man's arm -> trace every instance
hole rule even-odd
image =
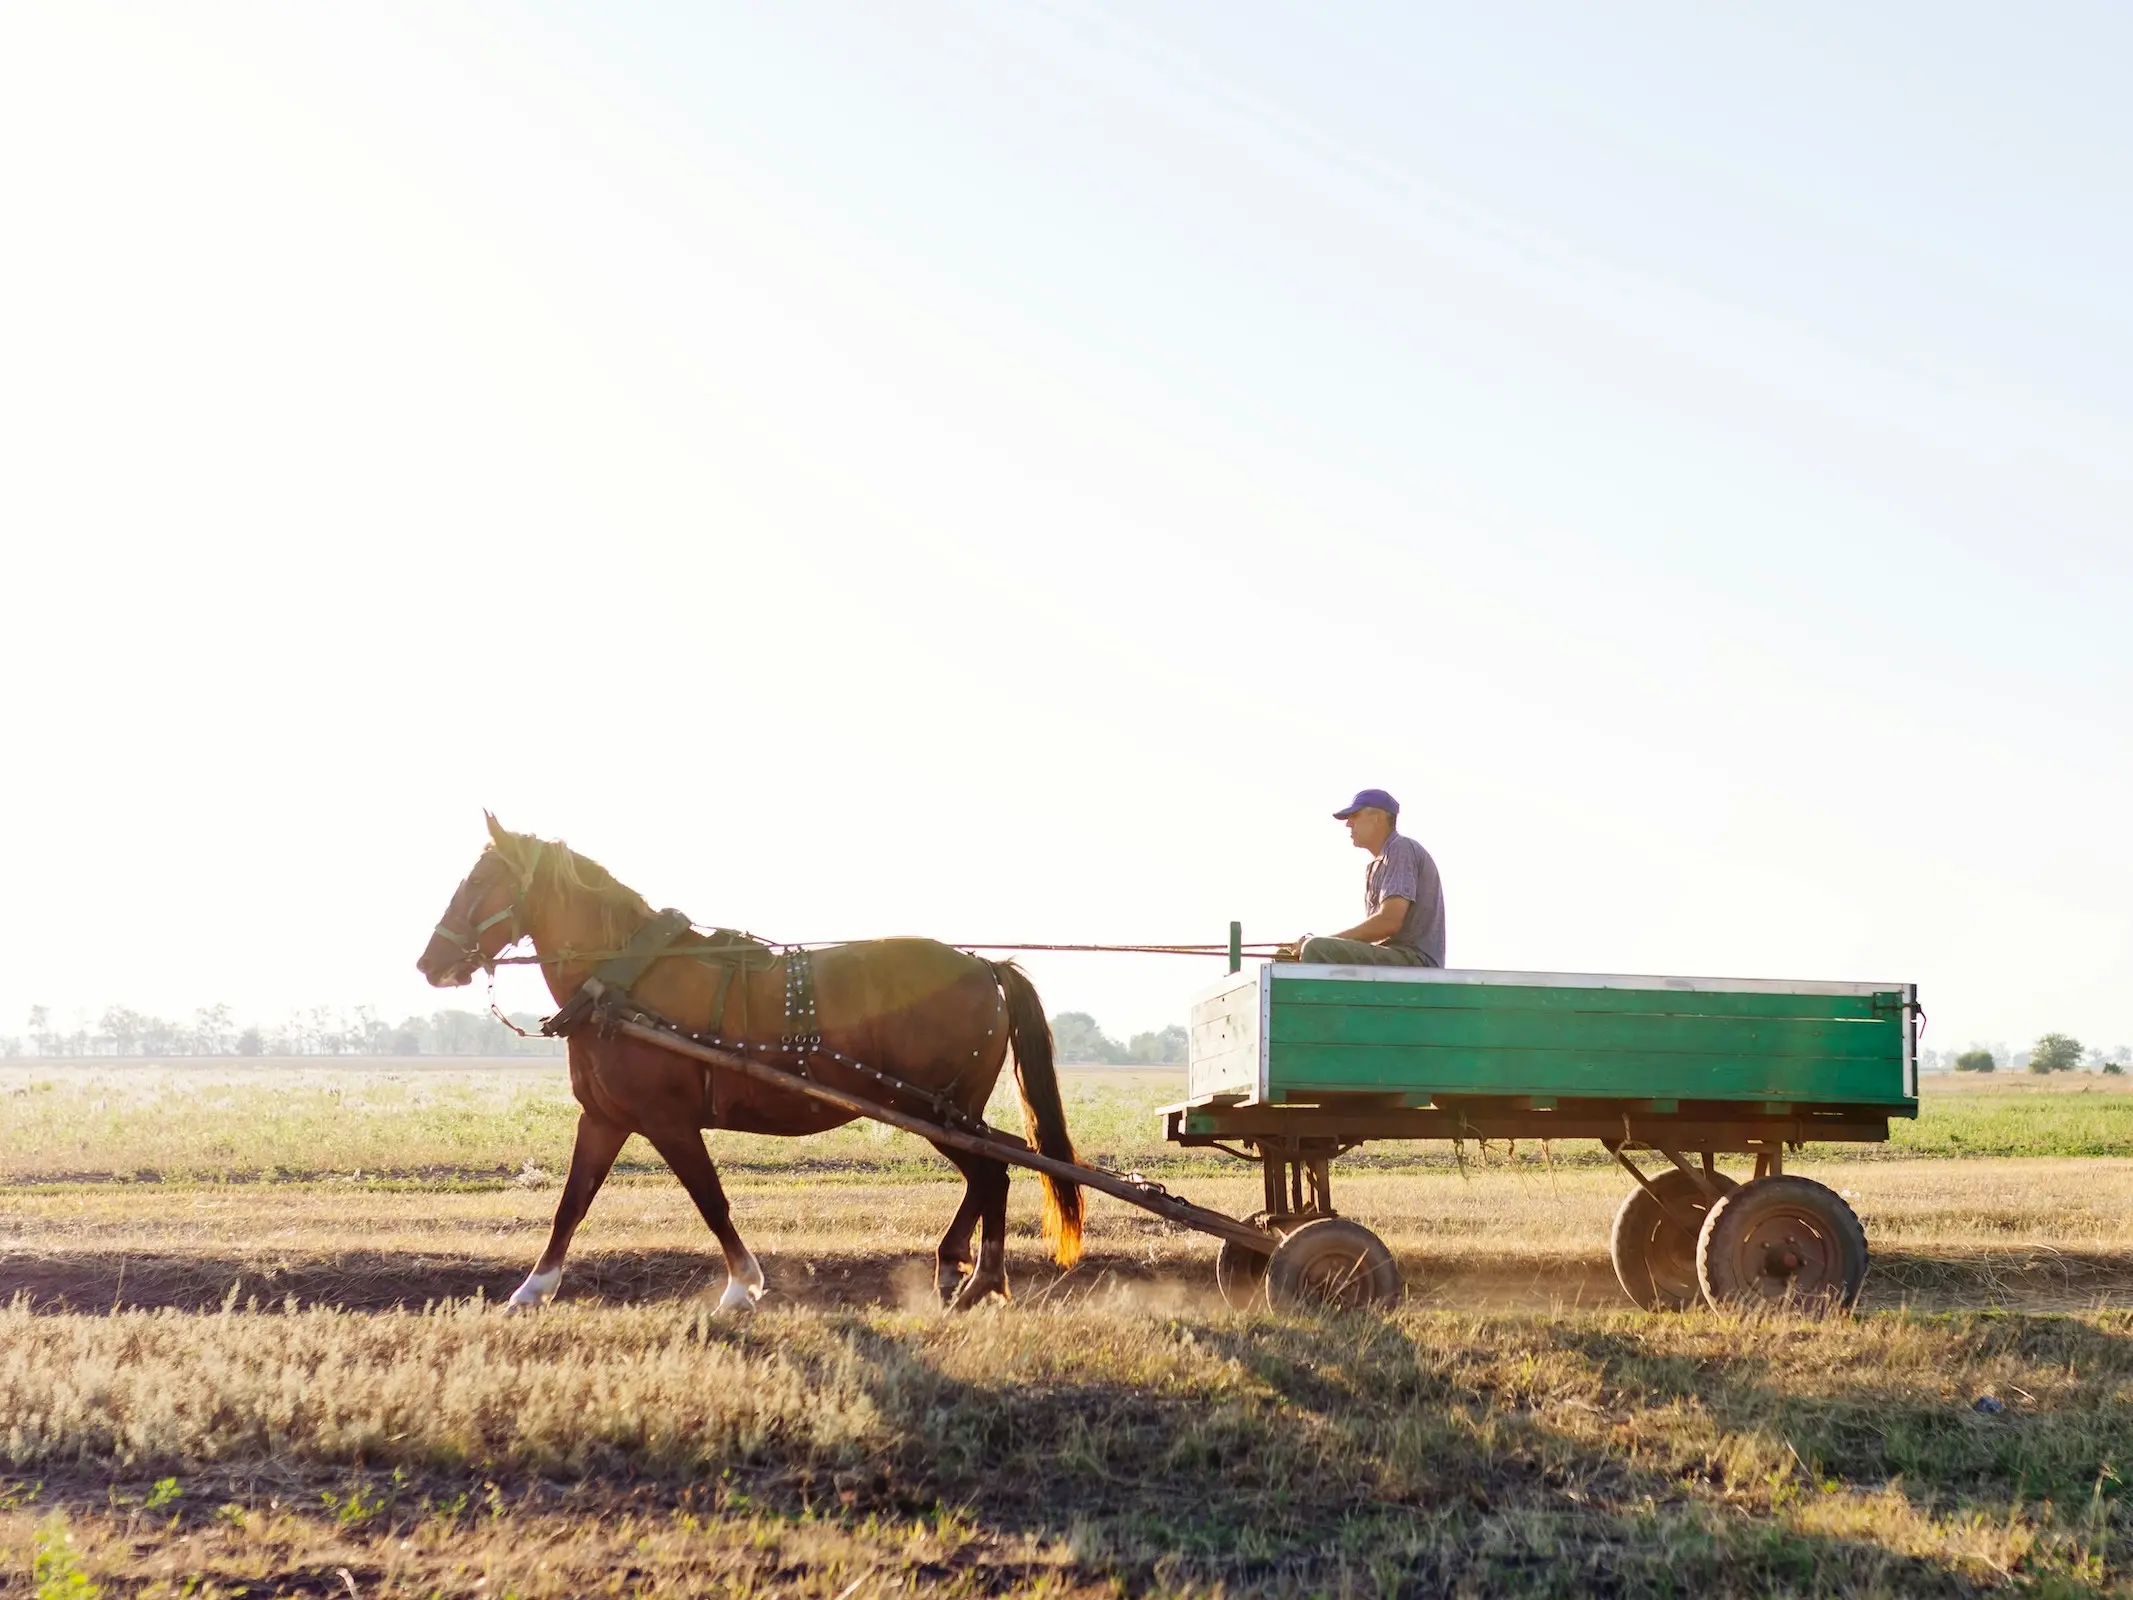
[[[1332,937],[1378,943],[1398,932],[1402,926],[1412,900],[1400,897],[1387,897],[1382,902],[1378,911],[1363,922]]]
[[[1363,923],[1330,937],[1379,943],[1400,929],[1411,901],[1397,897],[1390,897],[1383,901],[1379,911]],[[1298,960],[1305,938],[1300,938],[1279,948],[1278,960]]]

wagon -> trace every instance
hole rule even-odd
[[[1916,985],[1277,964],[1242,971],[1233,956],[1233,973],[1192,1007],[1186,1101],[1165,1111],[1167,1138],[1184,1147],[1217,1147],[1263,1170],[1262,1242],[1224,1241],[1216,1276],[1231,1303],[1313,1297],[1388,1302],[1402,1293],[1400,1271],[1380,1239],[1333,1207],[1332,1163],[1360,1145],[1395,1140],[1598,1140],[1634,1181],[1612,1226],[1611,1257],[1624,1291],[1648,1309],[1681,1308],[1694,1303],[1802,1299],[1851,1304],[1868,1265],[1865,1235],[1852,1209],[1830,1187],[1785,1171],[1785,1155],[1806,1143],[1886,1141],[1891,1117],[1916,1117]],[[1718,1168],[1720,1155],[1752,1157],[1752,1174],[1744,1182]]]

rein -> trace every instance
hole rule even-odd
[[[958,950],[978,951],[1159,954],[1201,956],[1222,956],[1230,950],[1227,944],[1187,944],[992,943],[988,942],[938,941]],[[567,949],[545,957],[538,955],[494,958],[493,965],[543,964],[606,960],[625,953],[619,950],[582,952]],[[870,941],[860,940],[809,941],[763,941],[759,941],[778,950],[821,950]],[[1239,949],[1247,955],[1270,955],[1282,948],[1277,942],[1243,944]],[[673,956],[716,956],[716,947],[702,951],[686,949],[672,952]]]

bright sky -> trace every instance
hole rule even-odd
[[[0,13],[0,503],[8,725],[0,1033],[29,1006],[435,1007],[411,962],[482,839],[480,808],[594,854],[657,903],[793,940],[922,932],[957,941],[1277,938],[1357,920],[1362,862],[1327,813],[1359,785],[1390,787],[1446,875],[1453,965],[1919,981],[1934,1044],[2133,1039],[2133,116],[2123,7],[1271,4],[167,7],[33,0]],[[1088,1008],[1118,1035],[1180,1019],[1215,963],[1037,956],[1028,962],[1051,1009]]]

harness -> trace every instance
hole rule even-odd
[[[599,964],[574,996],[542,1024],[542,1032],[556,1037],[565,1034],[580,1021],[593,1004],[594,979],[602,989],[626,994],[653,963],[668,953],[668,947],[691,927],[690,919],[677,909],[662,910],[634,934],[625,947]],[[723,1005],[724,984],[719,995]]]
[[[939,1122],[968,1131],[985,1129],[982,1120],[962,1110],[946,1092],[908,1083],[823,1043],[812,952],[797,945],[778,953],[768,944],[738,930],[714,929],[701,943],[674,950],[673,945],[694,927],[686,913],[668,907],[637,930],[622,950],[606,955],[567,1002],[540,1024],[541,1035],[564,1037],[592,1023],[602,1037],[612,1037],[622,1021],[643,1021],[701,1045],[738,1053],[787,1057],[790,1071],[811,1079],[814,1062],[826,1059],[866,1077],[893,1095],[924,1102]],[[689,1030],[632,997],[631,990],[653,964],[670,956],[714,964],[721,970],[708,1028]],[[737,973],[778,962],[784,966],[784,1019],[776,1044],[747,1039],[746,985],[741,985],[742,1011],[737,1038],[727,1035],[724,1016]],[[463,935],[440,924],[434,931],[469,961],[494,974],[497,958],[482,956],[480,935],[508,919],[512,932],[500,950],[529,934],[523,907],[546,842],[538,840],[509,906],[476,923]],[[709,1125],[717,1126],[715,1102],[721,1073],[705,1071]]]
[[[537,839],[526,872],[521,876],[511,905],[474,924],[466,934],[460,934],[440,924],[433,930],[436,937],[446,939],[468,963],[481,966],[494,975],[495,959],[483,957],[479,944],[480,936],[489,929],[508,919],[512,922],[512,935],[498,948],[502,950],[528,934],[524,914],[525,898],[546,843]]]

